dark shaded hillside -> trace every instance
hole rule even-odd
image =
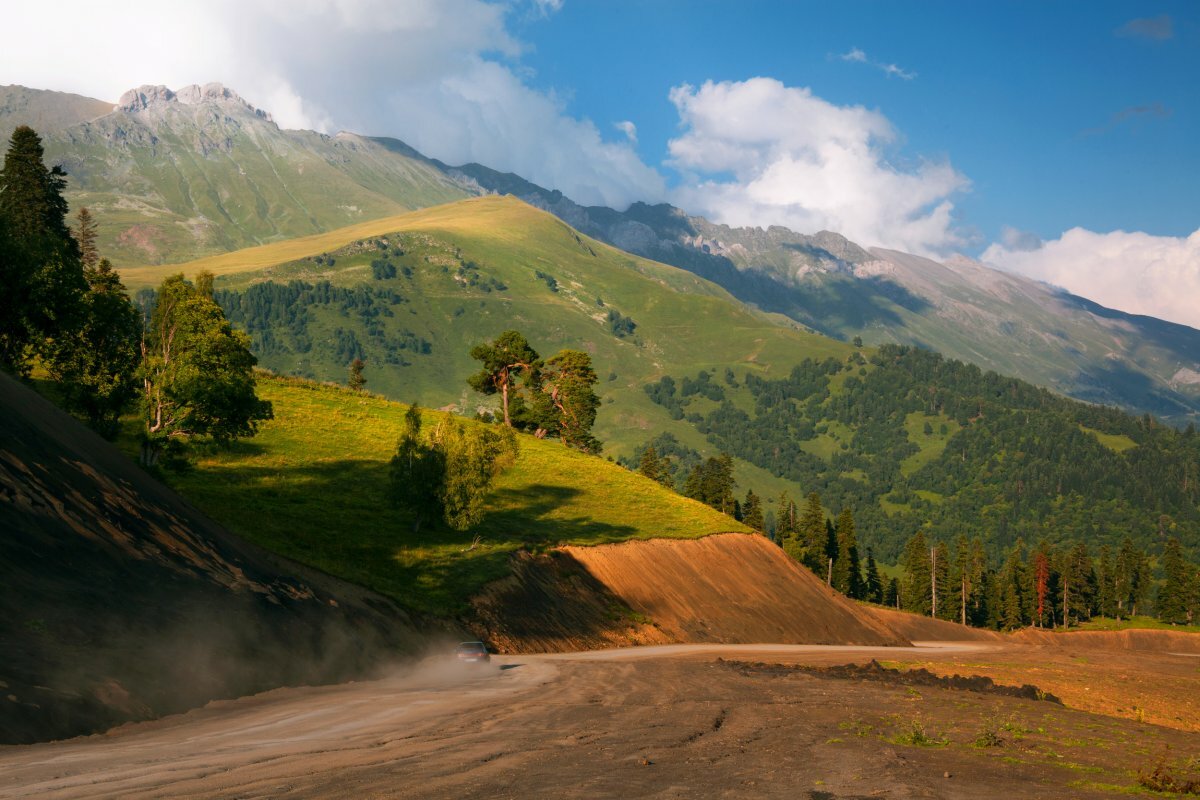
[[[22,743],[96,732],[125,721],[150,718],[194,707],[216,698],[233,697],[283,685],[331,682],[361,675],[384,660],[416,651],[423,638],[409,618],[381,598],[265,554],[232,536],[140,470],[121,453],[9,376],[0,375],[0,687],[0,743]]]

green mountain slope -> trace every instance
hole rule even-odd
[[[691,446],[707,449],[702,436],[676,422],[645,395],[641,386],[669,372],[685,373],[736,365],[762,375],[785,374],[805,356],[845,358],[854,348],[745,307],[718,287],[684,271],[638,258],[581,236],[554,217],[510,197],[487,196],[371,223],[376,234],[364,237],[364,227],[214,257],[182,265],[125,271],[130,287],[156,282],[170,272],[215,271],[219,298],[233,321],[250,332],[262,364],[282,373],[343,382],[350,359],[365,358],[369,388],[395,398],[437,407],[452,405],[468,415],[496,403],[469,391],[465,379],[478,365],[467,355],[471,346],[508,328],[519,328],[544,356],[568,346],[590,352],[602,381],[597,391],[604,399],[596,429],[613,454],[628,454],[648,437],[673,426]],[[635,324],[632,334],[615,333],[610,312]],[[389,265],[394,277],[375,278],[372,262]],[[280,263],[266,268],[275,252]],[[775,482],[762,474],[764,486]]]
[[[580,206],[556,191],[550,191],[517,177],[474,164],[445,169],[490,191],[511,194],[551,212],[584,233],[639,255],[686,269],[719,284],[741,300],[784,315],[835,338],[918,345],[1085,400],[1153,414],[1182,426],[1200,415],[1200,331],[1185,326],[1115,311],[1024,277],[1002,272],[962,257],[944,263],[885,249],[867,250],[830,231],[806,236],[781,227],[737,228],[715,224],[670,206],[635,204],[625,211]]]
[[[508,557],[516,550],[560,543],[591,544],[650,538],[691,538],[745,528],[730,518],[597,457],[580,454],[554,442],[520,435],[517,462],[501,476],[489,502],[487,519],[469,533],[427,526],[414,535],[409,515],[387,504],[388,461],[401,431],[406,406],[342,388],[280,378],[261,379],[260,394],[274,404],[275,415],[254,439],[201,457],[196,469],[172,477],[172,484],[193,503],[234,532],[263,547],[393,597],[407,607],[439,615],[460,614],[468,598],[488,583],[509,574]],[[443,415],[427,412],[429,426]]]
[[[861,540],[890,561],[915,529],[925,527],[936,539],[979,534],[999,553],[1018,539],[1115,543],[1128,534],[1151,550],[1168,535],[1179,535],[1191,548],[1200,545],[1200,439],[1117,411],[1065,399],[1016,379],[998,376],[924,351],[863,349],[786,325],[787,320],[751,309],[690,272],[637,258],[582,236],[554,217],[507,196],[490,196],[453,203],[314,237],[217,256],[180,266],[133,269],[125,277],[144,285],[172,271],[217,273],[217,298],[234,322],[249,331],[262,364],[286,374],[343,382],[352,358],[366,359],[368,387],[391,397],[473,414],[496,404],[466,389],[466,378],[477,366],[468,356],[469,347],[510,327],[520,329],[545,356],[563,347],[585,348],[595,359],[602,405],[596,428],[609,454],[630,463],[651,440],[683,464],[724,450],[736,456],[739,486],[766,497],[819,491],[832,511],[849,505],[859,517]]]
[[[324,135],[308,131],[282,131],[266,112],[253,108],[228,88],[213,84],[171,91],[163,87],[144,86],[126,93],[106,114],[92,118],[96,107],[52,93],[21,92],[22,105],[0,117],[6,127],[30,123],[43,134],[48,162],[63,165],[71,177],[67,195],[72,207],[90,206],[98,222],[101,249],[116,263],[133,264],[180,260],[313,233],[468,196],[471,192],[432,165],[353,134]]]

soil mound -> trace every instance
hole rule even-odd
[[[744,675],[762,675],[781,676],[798,673],[804,673],[826,678],[876,682],[924,688],[939,688],[1051,702],[1061,705],[1060,699],[1032,685],[1013,686],[996,684],[989,676],[963,676],[956,674],[949,676],[941,676],[922,668],[903,670],[886,668],[873,659],[865,664],[850,664],[825,667],[802,665],[790,665],[735,661],[725,662],[727,666]]]
[[[1023,643],[1059,647],[1194,654],[1200,654],[1200,634],[1165,630],[1133,629],[1118,631],[1066,631],[1062,632],[1034,629],[1025,629],[1011,634],[1011,639]]]
[[[997,632],[966,626],[956,623],[902,611],[872,606],[865,609],[877,620],[893,630],[899,635],[912,641],[973,641],[1000,640],[1004,638]]]
[[[336,681],[359,675],[386,655],[418,648],[421,637],[408,619],[383,599],[260,552],[213,523],[95,434],[13,379],[0,375],[0,702],[0,743],[22,743],[96,732],[129,720],[145,719],[278,686]]]
[[[542,555],[518,554],[513,560],[511,576],[489,586],[473,600],[474,630],[503,652],[556,652],[626,645],[699,642],[888,645],[908,644],[906,639],[833,590],[761,536],[727,533],[691,540],[657,539],[587,547],[561,547]]]

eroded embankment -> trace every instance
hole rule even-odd
[[[1200,634],[1164,630],[1134,629],[1118,631],[1075,631],[1061,632],[1033,629],[1026,629],[1011,634],[1011,639],[1018,642],[1044,646],[1191,654],[1200,654]]]
[[[521,553],[513,557],[512,575],[487,587],[473,602],[473,628],[502,652],[555,652],[627,645],[697,642],[887,645],[907,644],[907,640],[862,608],[835,592],[763,537],[729,532],[692,540],[647,540],[589,547],[562,547],[540,555]]]
[[[957,623],[892,609],[877,607],[869,607],[865,610],[880,622],[904,637],[914,642],[925,641],[985,641],[1002,640],[1004,636],[994,631],[966,626]]]

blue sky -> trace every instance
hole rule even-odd
[[[1076,225],[1098,231],[1137,230],[1159,235],[1186,236],[1200,226],[1200,5],[1193,3],[831,3],[630,1],[566,2],[556,14],[521,17],[516,34],[531,47],[519,60],[533,71],[530,83],[562,97],[570,114],[591,118],[602,130],[616,120],[633,120],[638,130],[637,151],[648,164],[663,165],[668,141],[679,133],[679,118],[667,95],[675,85],[769,76],[840,105],[863,105],[882,112],[903,137],[889,148],[888,157],[898,163],[924,156],[945,157],[972,182],[955,200],[957,222],[977,231],[976,247],[998,239],[1006,225],[1049,239]],[[873,62],[895,65],[916,76],[906,80],[866,63],[838,58],[857,47]],[[1155,21],[1123,31],[1132,19]]]

